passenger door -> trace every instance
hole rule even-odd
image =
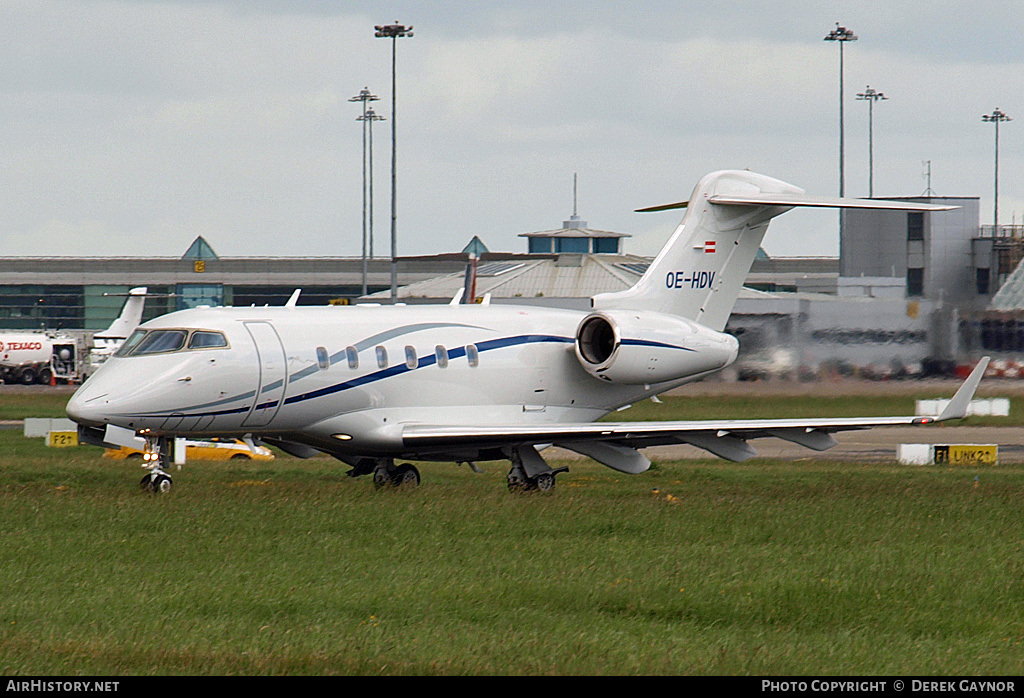
[[[243,323],[254,342],[257,351],[259,366],[258,386],[253,407],[241,425],[248,427],[258,427],[268,425],[277,413],[284,399],[287,380],[287,366],[284,348],[280,338],[275,329],[269,322],[253,321]]]

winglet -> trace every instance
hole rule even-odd
[[[935,421],[940,421],[965,418],[969,405],[990,361],[990,356],[982,358],[969,376],[955,394],[941,414]]]

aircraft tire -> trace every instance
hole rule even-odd
[[[392,484],[392,480],[384,470],[380,469],[375,469],[372,476],[374,486],[377,490]]]
[[[555,486],[555,476],[551,473],[540,473],[534,478],[535,484],[537,489],[545,492],[553,490]]]
[[[152,474],[147,474],[141,479],[140,484],[140,489],[144,491],[151,491]]]
[[[173,484],[172,479],[168,476],[163,474],[159,474],[152,479],[151,486],[151,491],[155,494],[164,494],[170,492]]]
[[[417,468],[410,464],[403,464],[397,467],[391,479],[391,483],[397,487],[403,486],[418,487],[421,481],[420,475]]]

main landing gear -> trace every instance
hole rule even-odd
[[[557,475],[569,471],[568,467],[552,468],[547,464],[531,444],[510,448],[504,453],[513,462],[507,478],[509,492],[550,491],[554,489]],[[420,483],[420,474],[416,467],[408,463],[396,464],[393,459],[387,458],[372,459],[366,458],[353,464],[353,469],[348,474],[352,477],[372,474],[372,480],[376,489],[388,487],[416,488]],[[474,471],[481,472],[471,462],[470,464]]]
[[[171,491],[174,482],[166,470],[170,470],[171,452],[170,440],[165,437],[147,437],[143,457],[143,467],[151,471],[140,480],[140,489],[156,494],[167,493]]]
[[[374,467],[372,477],[375,488],[392,487],[415,488],[420,484],[421,479],[418,469],[412,465],[407,463],[400,464],[396,466],[392,459],[380,459]]]
[[[555,476],[563,472],[568,472],[568,467],[553,469],[544,461],[533,445],[512,448],[510,455],[512,465],[507,477],[509,492],[522,492],[537,490],[545,492],[553,490],[555,486]]]

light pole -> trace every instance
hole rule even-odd
[[[876,101],[889,99],[884,94],[875,90],[868,85],[864,93],[858,93],[855,99],[862,100],[867,100],[869,105],[869,198],[873,198],[873,105]]]
[[[376,114],[371,107],[362,117],[357,117],[358,120],[367,122],[368,130],[368,158],[367,156],[369,171],[368,189],[369,195],[369,216],[368,235],[369,259],[374,259],[374,237],[373,233],[374,225],[374,202],[373,187],[374,183],[373,166],[373,146],[372,125],[374,121],[385,120],[385,117]]]
[[[362,115],[356,119],[363,122],[362,145],[362,176],[363,180],[362,185],[362,296],[367,295],[367,165],[367,102],[379,100],[377,96],[370,93],[369,89],[364,87],[359,94],[349,99],[350,102],[362,102]]]
[[[840,139],[839,163],[840,171],[840,197],[845,196],[844,157],[844,69],[843,43],[850,41],[855,41],[859,38],[850,29],[840,26],[837,21],[836,29],[832,30],[823,40],[828,41],[839,41],[840,55],[839,88]]]
[[[998,186],[999,162],[998,158],[999,148],[999,123],[1013,120],[998,108],[996,108],[991,115],[982,115],[983,122],[991,122],[995,124],[995,164],[994,187],[994,204],[993,227],[993,235],[997,235],[998,217]]]
[[[824,41],[836,41],[839,45],[840,64],[839,75],[839,111],[840,133],[839,162],[839,197],[845,197],[844,136],[844,61],[843,46],[845,42],[858,40],[850,29],[840,26],[837,22],[834,30],[824,37]],[[839,217],[840,258],[843,258],[843,249],[845,242],[845,209],[840,208]]]
[[[397,187],[396,180],[397,162],[396,139],[396,50],[397,38],[413,36],[412,26],[406,27],[397,23],[396,24],[375,26],[375,38],[392,38],[392,151],[391,174],[391,301],[394,305],[397,301],[397,208],[396,203]]]

